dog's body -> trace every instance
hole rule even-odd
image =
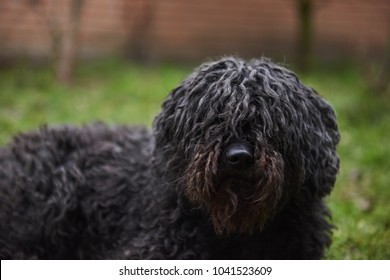
[[[152,131],[140,128],[117,127],[113,128],[98,124],[77,128],[68,127],[45,129],[17,137],[10,145],[0,150],[0,258],[60,258],[201,259],[317,259],[322,257],[331,239],[330,214],[322,201],[334,185],[338,167],[336,148],[339,138],[333,109],[311,89],[303,85],[292,72],[263,59],[246,62],[236,58],[225,58],[215,62],[204,64],[172,91],[155,120]]]
[[[99,124],[95,124],[81,128],[71,127],[43,128],[36,132],[20,135],[5,149],[0,149],[0,254],[1,258],[76,259],[81,258],[85,259],[104,258],[109,256],[124,238],[130,238],[137,230],[137,221],[142,213],[140,190],[150,185],[150,169],[148,164],[151,158],[152,140],[151,133],[147,129],[122,127],[112,128]]]

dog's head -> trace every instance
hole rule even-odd
[[[294,73],[265,59],[246,62],[237,58],[224,58],[218,61],[203,64],[170,93],[154,123],[156,141],[155,156],[160,165],[165,165],[166,177],[177,186],[179,192],[183,195],[194,205],[204,210],[209,215],[217,233],[250,233],[260,231],[290,197],[306,188],[305,193],[321,197],[329,193],[335,181],[339,161],[336,152],[336,147],[339,137],[334,111],[315,91],[300,82]]]

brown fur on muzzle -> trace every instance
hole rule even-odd
[[[184,193],[188,199],[200,208],[205,210],[209,214],[215,230],[219,234],[244,233],[250,234],[254,231],[261,231],[268,220],[273,217],[278,206],[282,199],[284,183],[284,163],[280,154],[270,149],[266,149],[260,152],[254,165],[250,172],[250,176],[242,178],[237,173],[231,176],[222,170],[219,158],[220,154],[220,147],[209,148],[209,150],[197,151],[193,157],[182,180],[180,185],[184,187]]]

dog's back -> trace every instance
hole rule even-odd
[[[149,163],[151,157],[152,139],[150,131],[144,128],[123,126],[109,127],[99,123],[79,128],[65,126],[54,128],[44,127],[37,131],[19,135],[7,146],[0,149],[0,259],[19,258],[26,259],[35,258],[46,259],[105,258],[137,230],[135,221],[139,216],[139,208],[133,205],[143,203],[134,197],[139,190],[148,184],[150,168]]]

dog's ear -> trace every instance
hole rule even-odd
[[[275,143],[274,145],[279,148],[283,155],[288,166],[291,166],[291,176],[296,176],[298,184],[303,183],[306,193],[322,197],[329,194],[335,182],[339,166],[339,158],[335,150],[340,138],[338,130],[335,113],[332,107],[313,89],[301,83],[296,74],[285,68],[263,60],[256,60],[251,62],[260,74],[259,83],[264,84],[263,89],[267,92],[276,92],[280,98],[280,111],[273,111],[274,118],[269,118],[278,130],[279,134],[274,131],[275,134],[270,137],[269,141]],[[272,108],[273,104],[269,103],[270,110],[274,110]]]
[[[174,118],[176,109],[175,106],[175,95],[181,90],[182,86],[178,86],[168,95],[167,99],[163,102],[161,112],[154,118],[153,125],[153,131],[155,139],[155,145],[156,149],[159,153],[164,151],[168,147],[172,146],[176,143],[173,143],[175,131],[174,122],[175,122]]]
[[[312,116],[317,116],[310,119],[316,119],[316,124],[306,124],[311,128],[306,130],[306,134],[303,138],[305,143],[301,144],[306,146],[305,158],[306,164],[306,182],[311,189],[315,193],[320,196],[324,196],[330,193],[335,182],[337,173],[339,168],[339,158],[336,151],[336,147],[340,139],[335,113],[332,107],[320,96],[313,89],[308,95],[308,101],[313,106],[309,106]]]
[[[176,170],[182,167],[174,164],[181,161],[177,157],[181,158],[185,156],[183,151],[184,147],[183,134],[183,125],[186,118],[184,115],[186,98],[185,97],[187,86],[183,83],[172,90],[163,104],[160,113],[155,118],[153,122],[153,130],[155,143],[152,162],[160,171],[164,173],[164,176],[168,176],[167,171],[174,173]]]

